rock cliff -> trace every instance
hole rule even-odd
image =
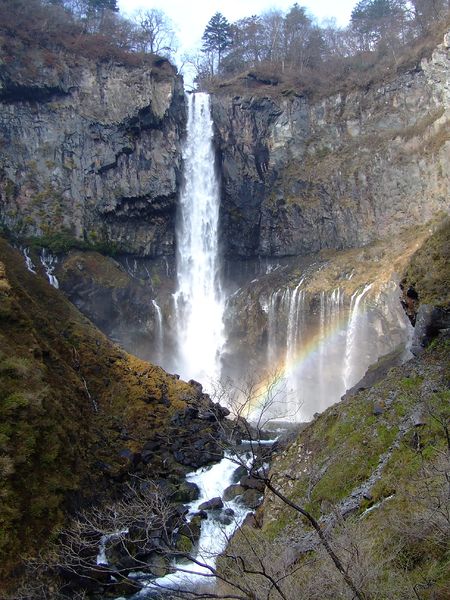
[[[293,94],[278,98],[272,90],[271,95],[241,96],[214,95],[212,104],[222,177],[223,198],[222,217],[223,244],[228,257],[305,255],[316,252],[323,248],[343,248],[362,245],[387,234],[396,233],[406,225],[424,222],[436,211],[449,211],[449,114],[450,92],[448,81],[450,39],[448,34],[429,60],[424,59],[416,69],[386,79],[369,87],[318,99]]]
[[[173,253],[175,208],[181,168],[180,140],[183,135],[185,117],[182,81],[170,64],[163,59],[139,66],[122,65],[112,62],[96,62],[80,57],[69,56],[55,68],[42,68],[39,74],[31,79],[24,78],[21,66],[0,64],[0,205],[2,224],[22,237],[50,237],[63,232],[68,236],[108,249],[119,248],[122,252],[150,256]]]

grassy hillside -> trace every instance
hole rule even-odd
[[[444,331],[421,356],[390,370],[384,379],[368,389],[361,389],[327,410],[304,428],[293,444],[276,455],[270,474],[272,485],[290,501],[308,511],[319,523],[326,538],[363,599],[443,600],[450,597],[450,487],[450,338]],[[307,520],[297,511],[272,493],[267,493],[263,506],[256,515],[256,526],[246,526],[234,538],[220,564],[223,575],[247,590],[253,590],[257,598],[351,599],[355,597]],[[433,304],[448,308],[448,245],[449,235],[448,224],[444,224],[412,257],[404,280],[415,284],[418,296]]]
[[[175,412],[182,413],[188,402],[201,402],[201,394],[192,387],[156,367],[130,356],[113,345],[55,289],[44,279],[27,271],[21,254],[0,239],[0,569],[0,582],[12,573],[20,557],[31,555],[54,537],[70,511],[120,491],[120,486],[131,470],[155,478],[183,473],[187,469],[174,460],[170,446],[171,440],[187,435],[169,421]],[[139,462],[140,452],[147,441],[159,449],[144,462]]]

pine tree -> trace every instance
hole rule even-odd
[[[397,20],[403,15],[404,4],[403,0],[360,0],[354,8],[351,14],[351,24],[354,30],[358,32],[363,39],[367,40],[367,44],[370,49],[386,36],[390,29],[395,25]]]
[[[214,75],[214,68],[215,58],[217,58],[217,71],[220,71],[223,54],[231,45],[232,40],[231,29],[229,22],[221,13],[217,12],[213,16],[208,23],[202,36],[203,44],[202,51],[212,55],[211,68],[211,74]]]
[[[90,11],[97,12],[102,12],[105,10],[109,10],[114,12],[118,12],[119,10],[117,3],[117,0],[88,0],[88,6]]]

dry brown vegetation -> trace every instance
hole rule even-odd
[[[148,54],[136,50],[136,32],[130,23],[115,13],[109,12],[105,14],[100,24],[93,28],[88,21],[79,19],[69,11],[60,6],[49,5],[41,0],[0,0],[0,46],[2,51],[3,69],[7,71],[12,67],[20,71],[21,79],[34,79],[46,69],[63,70],[68,53],[75,58],[82,57],[99,61],[113,61],[132,66],[144,64],[151,66],[163,66],[173,73],[173,68],[167,60],[153,54]]]
[[[272,60],[264,59],[247,66],[242,61],[213,77],[200,74],[199,82],[202,87],[215,93],[252,94],[262,94],[270,96],[298,94],[311,96],[315,98],[339,92],[348,92],[355,89],[366,88],[373,84],[389,82],[400,73],[418,68],[422,59],[430,57],[432,52],[441,41],[444,34],[450,26],[450,18],[448,13],[439,20],[428,22],[427,27],[397,42],[394,47],[380,43],[371,49],[361,49],[346,42],[342,42],[343,47],[334,47],[328,38],[331,30],[323,29],[324,43],[317,51],[319,55],[311,57],[311,64],[302,64],[295,60],[288,61],[283,59]],[[337,30],[333,33],[343,38],[354,35],[350,31]]]

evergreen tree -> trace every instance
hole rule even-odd
[[[351,24],[353,28],[361,37],[364,41],[365,49],[370,49],[384,38],[385,38],[390,30],[395,27],[399,18],[404,16],[404,4],[403,0],[360,0],[354,8],[351,14]]]
[[[217,12],[213,16],[208,23],[202,36],[203,44],[202,51],[208,53],[212,56],[211,65],[211,74],[214,75],[214,65],[217,57],[217,71],[220,71],[223,54],[230,46],[232,41],[231,27],[228,21],[221,13]]]
[[[114,12],[118,12],[119,10],[117,3],[117,0],[88,0],[89,9],[95,12],[101,12],[105,10],[110,10]]]

